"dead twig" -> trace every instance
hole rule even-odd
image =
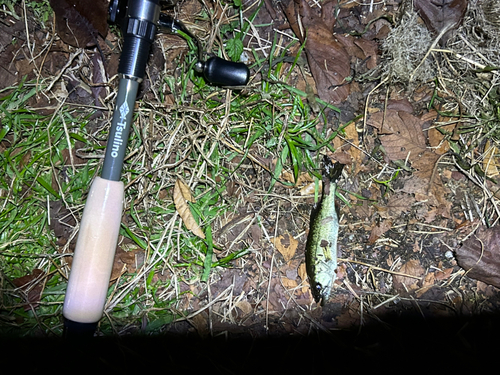
[[[393,271],[383,268],[359,261],[340,258],[338,258],[338,261],[343,262],[350,263],[354,263],[366,266],[379,271],[386,272],[392,274],[406,277],[420,280],[423,277],[403,273],[401,272]]]

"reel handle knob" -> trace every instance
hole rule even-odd
[[[203,74],[204,78],[209,82],[217,85],[226,86],[243,86],[247,84],[250,76],[249,68],[243,63],[238,63],[225,60],[219,57],[214,56],[205,61],[199,61],[195,67],[198,72]]]

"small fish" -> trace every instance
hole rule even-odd
[[[310,229],[307,240],[306,247],[306,267],[313,296],[316,302],[321,302],[322,305],[326,302],[331,293],[333,284],[336,278],[337,260],[337,242],[339,227],[337,211],[335,205],[335,198],[337,186],[335,182],[340,176],[344,165],[339,163],[333,165],[330,159],[325,156],[324,161],[324,167],[322,197],[320,201],[316,203],[312,210],[310,220]]]

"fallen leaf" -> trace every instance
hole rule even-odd
[[[429,142],[430,146],[433,147],[435,153],[441,155],[447,152],[450,148],[449,144],[447,140],[445,140],[445,135],[441,133],[438,129],[434,128],[430,128],[428,132]]]
[[[306,265],[305,263],[301,263],[298,268],[298,275],[301,279],[303,281],[307,280],[307,274]]]
[[[373,245],[380,237],[392,227],[392,221],[390,220],[383,220],[380,222],[372,228],[368,241],[368,245]]]
[[[413,159],[412,166],[415,170],[414,175],[424,180],[425,180],[428,184],[433,176],[435,165],[440,156],[431,151],[426,150],[417,158]],[[434,176],[435,179],[437,176]]]
[[[488,139],[484,147],[483,162],[483,168],[485,172],[488,177],[493,177],[499,174],[497,166],[496,157],[498,153],[498,150],[496,146],[492,144]]]
[[[282,276],[281,279],[282,282],[284,287],[287,289],[292,289],[296,288],[298,284],[297,283],[296,281],[288,278],[284,276]]]
[[[496,226],[489,228],[481,226],[474,235],[467,239],[461,247],[456,250],[455,256],[460,267],[467,271],[466,275],[471,278],[485,282],[487,284],[500,288],[500,227]]]
[[[308,279],[306,265],[305,263],[301,263],[299,267],[298,268],[298,275],[302,281],[302,282],[304,285],[301,290],[303,292],[301,293],[305,293],[309,290],[309,286]]]
[[[288,233],[285,233],[285,235],[277,237],[271,238],[271,241],[279,252],[281,253],[286,263],[291,260],[295,254],[299,242]]]
[[[447,280],[451,275],[453,272],[453,268],[448,268],[442,271],[436,271],[435,274],[435,279],[439,281],[443,280]]]
[[[366,61],[366,65],[368,69],[373,69],[377,66],[378,62],[378,51],[379,45],[373,40],[369,40],[361,38],[355,38],[350,35],[336,35],[337,39],[343,44],[347,51],[350,56],[355,56],[362,61]]]
[[[413,252],[416,253],[420,253],[422,250],[419,244],[417,239],[416,238],[413,246]]]
[[[388,156],[392,160],[404,160],[408,157],[411,162],[417,159],[427,150],[425,137],[422,130],[422,121],[418,118],[404,111],[387,110],[385,113],[381,111],[371,115],[367,123],[379,130],[380,139]]]
[[[314,194],[315,190],[315,184],[316,183],[312,182],[302,187],[299,191],[299,193],[301,196],[310,195]]]
[[[403,111],[412,114],[414,111],[413,105],[412,105],[407,97],[401,97],[403,98],[395,99],[389,99],[387,102],[387,109],[390,110],[399,111]]]
[[[349,165],[354,164],[357,170],[353,174],[357,174],[362,163],[361,150],[359,146],[359,136],[358,132],[356,128],[356,123],[353,122],[344,128],[345,135],[343,140],[339,137],[335,137],[333,143],[336,150],[332,156],[332,159],[338,161],[342,164]]]
[[[337,149],[333,154],[331,157],[334,161],[338,162],[341,164],[348,165],[352,164],[353,158],[349,153],[341,149]],[[358,149],[352,148],[354,147],[348,147],[349,151],[353,150],[357,150],[354,152],[357,154]]]
[[[51,201],[49,205],[50,211],[50,223],[49,227],[54,233],[57,239],[57,243],[59,246],[59,251],[62,251],[67,242],[70,238],[76,224],[75,218],[70,210],[66,208],[65,203],[61,200],[57,201]],[[73,251],[76,243],[75,238],[74,238],[69,247],[69,251]]]
[[[253,311],[252,305],[246,300],[242,300],[235,303],[235,306],[241,310],[243,314],[243,317],[245,317],[251,314]]]
[[[201,313],[196,315],[192,317],[189,321],[191,325],[195,328],[198,334],[201,338],[207,338],[210,332],[209,327],[208,320],[206,315],[207,314],[203,312]]]
[[[303,172],[298,176],[297,181],[295,184],[295,179],[293,173],[289,172],[283,172],[280,177],[286,181],[293,183],[297,186],[300,186],[306,183],[313,181],[313,179],[310,175],[309,173]],[[289,186],[285,186],[283,187],[287,187]]]
[[[446,195],[451,191],[443,183],[439,174],[436,174],[434,177],[433,182],[430,187],[429,192],[429,196],[435,198],[437,204],[431,201],[431,204],[435,205],[438,209],[437,213],[444,217],[451,219],[451,211],[452,203],[446,199]]]
[[[433,149],[436,154],[441,155],[445,153],[450,149],[450,145],[448,141],[449,136],[453,134],[457,126],[457,124],[452,117],[445,117],[438,115],[435,110],[431,110],[426,114],[421,117],[422,121],[430,121],[434,122],[435,126],[431,127],[428,131],[429,144]],[[439,109],[443,110],[442,108]]]
[[[350,76],[350,57],[345,48],[333,34],[332,30],[334,19],[333,15],[332,2],[322,8],[323,13],[321,17],[316,14],[314,10],[311,9],[306,0],[290,0],[285,7],[285,13],[292,29],[297,36],[302,42],[306,41],[305,47],[308,63],[316,83],[316,88],[320,98],[332,104],[338,104],[345,100],[349,94],[350,90],[347,78]],[[299,16],[301,21],[296,20]]]
[[[436,280],[435,273],[431,272],[430,272],[426,275],[425,276],[423,282],[423,286],[421,287],[425,288],[434,285]]]
[[[415,201],[415,198],[407,194],[399,193],[390,197],[385,207],[383,206],[377,207],[378,210],[381,217],[386,218],[398,217],[404,212],[408,212]]]
[[[123,244],[116,248],[115,256],[113,264],[112,273],[110,279],[112,281],[116,280],[119,277],[125,272],[133,273],[143,264],[145,255],[144,250],[135,246],[127,246],[131,248],[126,251],[121,247],[128,247]]]
[[[27,311],[37,307],[39,304],[46,280],[45,276],[45,272],[39,269],[34,269],[31,274],[18,278],[11,280],[14,285],[25,293],[26,300],[26,304],[23,304],[23,308]]]
[[[180,179],[177,179],[174,189],[174,194],[176,190],[182,195],[182,196],[185,200],[194,203],[196,202],[195,198],[192,196],[190,188]]]
[[[428,182],[430,181],[423,180],[420,178],[415,176],[411,176],[411,177],[404,179],[404,185],[401,191],[406,193],[409,194],[415,194],[417,193],[426,191],[428,188]],[[426,194],[424,194],[424,198],[427,200]],[[417,201],[419,200],[417,197]]]
[[[174,187],[173,196],[174,204],[176,209],[185,225],[187,229],[200,238],[205,239],[205,235],[194,218],[187,203],[187,201],[193,198],[186,184],[179,179],[177,180]]]
[[[50,4],[55,13],[56,23],[56,30],[58,34],[64,42],[73,46],[83,48],[93,46],[97,44],[97,37],[100,33],[104,38],[107,33],[108,1],[104,0],[85,1],[79,0],[50,0]]]
[[[436,206],[443,205],[443,207],[450,205],[445,199],[446,190],[443,185],[438,173],[435,173],[435,166],[440,156],[427,148],[426,141],[422,128],[425,121],[405,111],[386,110],[385,117],[383,112],[378,112],[371,115],[368,123],[376,128],[380,131],[379,137],[387,155],[392,160],[399,160],[408,158],[414,170],[412,177],[406,179],[404,187],[402,191],[415,194],[418,200],[422,198],[430,204]]]
[[[467,0],[415,0],[414,5],[420,16],[424,21],[428,29],[438,35],[444,28],[449,27],[450,29],[440,40],[441,45],[445,44],[451,35],[451,31],[460,25],[467,9]]]
[[[393,278],[394,282],[394,286],[397,290],[410,292],[416,290],[418,287],[419,280],[417,279],[399,275],[394,275]],[[397,271],[405,274],[419,277],[423,275],[425,271],[418,259],[412,259],[401,266],[401,268]]]
[[[437,213],[437,209],[433,209],[426,211],[424,216],[423,216],[425,223],[430,223],[434,221],[436,217]]]

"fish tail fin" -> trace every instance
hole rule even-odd
[[[344,166],[345,165],[338,162],[334,164],[331,159],[327,156],[325,155],[323,160],[324,164],[324,175],[332,182],[336,182],[341,175]]]

